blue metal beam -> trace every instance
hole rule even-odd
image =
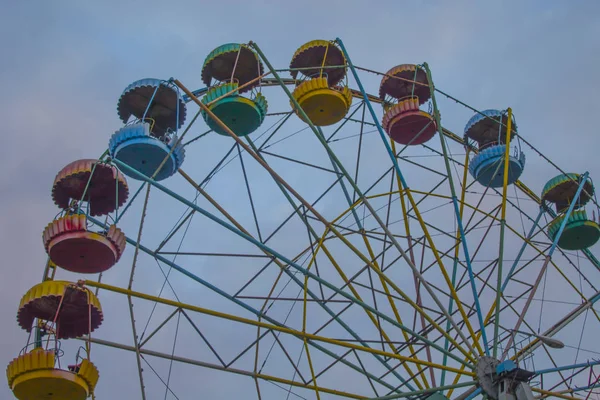
[[[536,376],[537,375],[541,375],[543,374],[557,372],[571,369],[575,369],[594,366],[596,365],[600,365],[600,360],[596,360],[594,361],[588,361],[584,363],[563,366],[551,368],[535,371]]]

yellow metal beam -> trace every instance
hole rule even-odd
[[[581,397],[577,397],[569,396],[563,394],[559,392],[548,391],[536,388],[532,388],[532,391],[546,396],[550,396],[553,398],[558,398],[570,400],[581,400]]]
[[[352,343],[308,333],[304,333],[300,331],[286,327],[263,322],[250,319],[209,309],[159,297],[98,282],[88,280],[83,283],[88,286],[95,287],[105,290],[151,301],[196,312],[245,324],[264,328],[289,334],[299,338],[327,343],[350,349],[352,349],[395,359],[404,362],[411,362],[417,364],[441,369],[474,377],[475,372],[465,372],[455,368],[441,365],[372,348],[356,345]]]
[[[508,117],[506,131],[505,153],[503,171],[503,188],[502,193],[500,229],[499,252],[497,270],[497,281],[495,301],[493,308],[495,308],[494,330],[493,347],[493,357],[496,358],[498,349],[498,336],[500,313],[500,305],[502,290],[502,272],[504,253],[504,237],[506,222],[506,212],[507,196],[510,153],[510,144],[512,129],[512,109],[508,107]]]

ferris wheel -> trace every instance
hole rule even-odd
[[[591,250],[600,237],[598,205],[591,176],[586,171],[565,171],[534,147],[531,132],[520,132],[513,110],[501,106],[479,111],[436,87],[428,64],[400,64],[383,73],[354,65],[342,40],[312,40],[294,51],[288,68],[275,68],[256,43],[220,45],[208,55],[198,75],[204,87],[196,90],[175,79],[141,79],[124,88],[116,107],[123,124],[107,140],[109,148],[96,159],[68,160],[53,182],[51,196],[59,211],[43,231],[43,245],[48,255],[43,281],[26,292],[18,306],[17,323],[30,335],[7,369],[8,384],[17,399],[80,399],[118,396],[102,378],[102,370],[111,366],[95,361],[108,346],[136,361],[137,371],[123,382],[138,387],[139,399],[196,398],[177,391],[177,365],[192,365],[194,379],[219,376],[226,392],[241,398],[274,399],[465,399],[594,398],[599,379],[594,349],[600,318],[593,306],[599,298],[600,263]],[[546,184],[538,193],[528,188],[526,156],[549,170]],[[443,124],[441,106],[445,115],[468,115],[458,127]],[[108,323],[127,333],[110,341],[101,333]],[[101,306],[117,296],[126,300],[127,310]],[[169,363],[168,372],[161,373],[152,367],[156,359]]]

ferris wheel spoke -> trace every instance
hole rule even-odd
[[[189,218],[191,218],[196,211],[192,208],[188,208],[188,211],[183,213],[179,220],[176,224],[162,241],[156,249],[155,252],[159,252],[172,238],[184,225]],[[206,185],[214,175],[223,165],[229,156],[235,149],[237,145],[233,145],[209,173],[201,182],[200,186]],[[146,185],[151,185],[147,182],[140,186],[136,194]],[[132,203],[136,196],[134,196],[127,205],[128,208]],[[195,202],[201,193],[197,193],[194,200]]]
[[[497,267],[498,272],[497,277],[495,305],[494,329],[493,346],[493,357],[496,358],[498,353],[498,332],[500,321],[500,304],[503,286],[502,277],[502,272],[504,256],[506,217],[507,191],[508,183],[508,176],[510,157],[510,142],[513,131],[512,126],[512,109],[508,107],[507,114],[506,139],[503,169],[503,185],[501,206],[502,210],[500,224],[499,253]],[[499,162],[497,168],[501,168]],[[508,344],[507,349],[511,346]]]
[[[589,361],[585,363],[576,364],[568,366],[558,367],[547,350],[544,346],[544,349],[548,356],[551,360],[554,368],[537,371],[535,371],[536,375],[542,377],[541,384],[539,389],[544,389],[544,383],[543,376],[548,373],[558,373],[560,376],[560,380],[547,390],[551,392],[563,385],[568,388],[559,393],[573,393],[579,391],[591,389],[595,388],[597,386],[599,378],[593,373],[593,367],[598,363],[595,361]],[[587,385],[581,387],[575,388],[572,387],[572,381],[574,377],[589,369],[588,380]],[[565,378],[562,372],[569,369],[571,370],[571,374]],[[544,398],[548,396],[546,395],[541,397]]]
[[[517,299],[513,299],[513,301],[503,306],[502,311],[507,309],[511,307],[511,304],[513,304],[519,300]],[[470,307],[469,316],[471,316],[475,314],[475,312],[474,307]],[[479,339],[480,336],[480,332],[478,331],[477,330],[476,334]],[[490,323],[490,319],[489,317],[486,321],[486,325]],[[462,321],[461,320],[461,325],[463,325]],[[452,346],[450,346],[450,349],[452,349]],[[515,313],[516,315],[516,310]],[[440,339],[442,338],[437,338]]]
[[[529,242],[537,235],[542,234],[550,240],[551,240],[546,228],[539,225],[539,221],[544,212],[549,212],[553,210],[549,209],[544,210],[541,206],[540,209],[540,213],[533,223],[530,233],[527,238]],[[582,279],[595,291],[597,291],[597,289],[587,276],[581,272],[581,271],[573,262],[566,252],[558,247],[554,248],[562,255],[564,260],[577,271],[578,275]],[[551,259],[550,264],[573,289],[574,289],[583,301],[585,297],[576,286],[557,265],[555,261]],[[547,243],[548,248],[539,252],[538,256],[545,255],[548,249],[552,246],[552,241]],[[504,285],[506,286],[511,275],[508,275]],[[536,233],[532,233],[536,227],[539,229]],[[536,247],[534,243],[530,246]],[[524,244],[528,244],[526,240]]]
[[[519,280],[516,277],[519,273],[525,270],[528,266],[530,264],[543,256],[546,257],[543,251],[547,251],[551,246],[551,244],[548,244],[547,248],[539,253],[533,258],[526,263],[518,269],[515,270],[511,277],[510,282],[515,282],[519,283],[523,285],[527,285],[532,286],[532,285]],[[553,267],[559,274],[569,285],[577,294],[581,299],[581,300],[585,300],[585,296],[583,294],[576,286],[565,274],[552,259],[548,265]],[[597,290],[593,285],[590,285],[592,289]]]
[[[344,281],[344,286],[348,287],[356,298],[361,302],[363,301],[352,283],[348,279],[327,248],[328,247],[322,245],[321,248]],[[386,340],[381,342],[386,344],[390,347],[392,351],[396,351],[395,347],[392,343],[391,339],[388,335],[382,328],[381,324],[378,320],[380,317],[380,313],[375,307],[376,315],[373,315],[369,310],[365,309],[368,316],[371,321],[376,327],[379,333]],[[402,320],[396,320],[396,325],[400,327],[403,331],[406,329],[402,323]],[[410,368],[406,365],[407,373],[412,374]],[[387,298],[391,300],[389,297],[389,291],[386,291]],[[367,270],[371,271],[368,267]]]
[[[527,293],[531,291],[531,285],[527,290],[518,296],[515,296],[512,301],[508,301],[502,294],[502,297],[506,303],[505,307],[500,307],[500,311],[505,310],[503,309],[511,308],[515,315],[517,316],[521,315],[519,313],[512,305],[523,298]],[[486,286],[492,288],[494,287],[489,284],[489,280],[494,271],[493,267],[497,262],[497,260],[489,263],[486,268],[491,267],[490,272],[486,280],[482,280],[484,283],[484,287]],[[488,312],[486,316],[484,321],[486,325],[489,323],[492,318],[494,312],[495,306],[492,306]],[[483,289],[483,286],[479,294],[481,296]],[[485,271],[485,268],[481,271],[481,272]],[[467,284],[464,282],[463,286]]]
[[[573,391],[569,390],[567,390],[563,392],[559,392],[553,391],[555,392],[533,388],[532,387],[532,391],[541,395],[546,396],[550,396],[554,398],[558,398],[570,400],[581,400],[581,398],[579,397],[569,396],[563,393],[573,393]]]
[[[313,253],[313,258],[316,266],[317,264],[317,260],[314,255],[315,255],[315,251],[314,246],[315,240],[319,241],[319,237],[311,226],[308,222],[307,218],[309,218],[306,212],[306,207],[302,206],[305,210],[301,217],[307,228],[309,234],[309,238],[311,245],[311,250]],[[279,183],[279,189],[283,192],[290,203],[294,207],[295,213],[299,209],[284,188]],[[338,179],[329,187],[325,193],[331,189],[339,182],[342,184],[340,180],[341,176],[337,171],[333,171],[338,175]],[[249,144],[256,150],[256,148],[250,139],[248,139]],[[320,196],[312,205],[313,207],[323,196]],[[322,285],[320,282],[319,284],[322,292]],[[338,228],[344,229],[344,227],[340,226]]]
[[[587,275],[582,272],[581,268],[572,261],[568,254],[561,249],[557,249],[562,257],[566,260],[571,267],[577,271],[578,277],[584,281],[589,287],[595,291],[598,291],[598,289],[593,283]],[[566,275],[561,269],[556,269],[556,263],[552,261],[552,265],[578,294],[583,300],[585,297],[577,287]]]
[[[427,333],[425,332],[432,330],[431,326],[428,326],[427,328],[422,331],[422,333]],[[436,341],[440,340],[444,337],[441,335],[434,339],[432,340]],[[473,309],[469,311],[469,316],[473,315],[475,312]],[[457,382],[461,375],[459,373],[456,378],[455,383]],[[464,365],[461,365],[460,371],[461,370],[462,371],[464,369]],[[402,349],[407,348],[405,344],[401,349],[400,351],[402,351]],[[463,320],[459,323],[464,326],[464,324]],[[418,352],[422,351],[423,347],[417,351]],[[454,312],[456,313],[459,311],[455,310]],[[412,341],[414,342],[414,338]],[[446,371],[444,370],[442,369],[442,371]],[[442,318],[442,317],[443,316],[439,317]]]
[[[310,225],[307,219],[307,211],[305,207],[303,207],[304,209],[303,215],[303,219],[306,225],[306,231],[308,239],[310,244],[311,256],[311,261],[313,261],[314,259],[315,271],[318,277],[321,278],[318,262],[317,256],[318,248],[314,247],[318,245],[318,238],[314,231]],[[318,282],[320,292],[321,296],[321,301],[325,301],[325,296],[322,283]]]
[[[393,189],[394,187],[394,178],[393,174],[390,174],[390,185],[388,191],[389,193],[387,197],[387,208],[385,224],[388,228],[390,225],[390,219]],[[375,260],[381,257],[381,271],[385,272],[386,267],[385,263],[386,247],[388,241],[387,234],[385,231],[384,234],[381,253],[375,257],[371,254],[371,259]],[[410,232],[408,229],[406,233],[409,239],[408,244],[408,248],[411,259],[414,264],[414,258],[412,250],[412,245],[410,241]],[[414,313],[415,319],[413,322],[412,329],[416,331],[416,319],[417,313],[415,309]],[[368,270],[371,287],[373,287],[372,279],[370,270]],[[417,305],[422,307],[419,296],[417,296]],[[431,379],[432,377],[432,383],[435,387],[435,380],[432,372]],[[430,355],[430,351],[427,353],[428,357],[428,361],[432,362]],[[363,107],[363,113],[362,117],[364,122],[365,110],[366,107]],[[357,173],[355,176],[355,180],[357,183],[358,169],[358,161],[357,164]],[[372,289],[373,301],[375,301],[375,291]],[[403,215],[405,215],[405,210],[403,207]],[[393,263],[393,262],[388,265],[388,269]],[[405,339],[408,343],[409,339],[405,337]],[[427,339],[427,334],[423,336]],[[417,281],[415,276],[415,285]],[[361,133],[362,129],[363,125],[361,125]],[[399,199],[403,199],[401,195]],[[398,191],[401,191],[400,186]],[[424,321],[423,317],[421,321]]]
[[[395,303],[393,299],[390,294],[388,287],[383,279],[380,279],[382,285],[384,289],[386,296],[396,318],[399,324],[404,324],[401,318]],[[376,261],[376,259],[368,240],[364,235],[365,244],[370,254],[371,259],[374,260],[374,266],[380,269]],[[420,377],[426,387],[430,387],[428,382],[424,375],[422,368],[420,371]],[[407,333],[403,330],[403,335],[406,341],[409,342],[409,337]],[[415,353],[413,346],[409,344],[409,349],[412,354],[416,354]],[[422,309],[422,305],[419,304],[418,296],[416,305]],[[407,372],[412,375],[412,371],[407,367],[406,368]],[[431,362],[431,357],[429,357],[428,361]],[[395,353],[399,350],[394,349]],[[422,336],[427,339],[426,335]]]
[[[440,253],[440,257],[444,257],[448,258],[454,262],[456,260],[458,264],[462,265],[465,269],[460,279],[461,283],[466,275],[466,265],[454,257],[450,256],[450,254],[454,249],[454,252],[458,251],[460,243],[456,243],[444,252]],[[478,229],[478,225],[485,221],[485,218],[481,218],[476,224],[471,227],[467,226],[466,230],[466,234],[476,229]],[[428,266],[424,268],[424,272],[428,272],[431,268],[435,266],[437,261],[433,260]],[[422,246],[429,247],[425,242]],[[431,225],[432,229],[437,229],[435,226]],[[448,234],[444,232],[445,235],[450,235]],[[451,297],[448,293],[445,294]],[[480,243],[483,243],[483,238],[482,240]],[[460,286],[460,282],[458,285]]]
[[[564,377],[561,374],[561,380],[548,390],[551,391],[558,388],[562,384],[585,371],[589,370],[588,377],[588,385],[578,390],[592,389],[598,386],[598,378],[592,376],[593,367],[599,364],[600,361],[588,361],[588,362],[569,365],[565,365],[558,367],[551,368],[535,371],[536,376],[543,376],[547,374],[558,373],[565,371],[572,370],[571,375]],[[569,387],[570,390],[576,391],[579,389]]]
[[[368,379],[378,383],[392,391],[397,391],[401,387],[407,384],[408,381],[402,378],[396,377],[402,382],[399,387],[395,387],[391,385],[381,377],[379,378],[372,374],[367,372],[366,375]],[[348,361],[344,358],[348,353],[348,352],[341,356],[335,356],[335,361],[329,366],[331,367],[326,368],[320,373],[317,376],[325,372],[328,368],[332,367],[335,363],[342,363],[348,365]],[[316,335],[329,324],[335,320],[335,318],[331,318],[320,328],[313,333]],[[394,368],[386,364],[387,371],[386,374],[390,373],[394,374]],[[350,304],[343,309],[336,315],[339,316],[349,308],[353,304]],[[361,361],[359,361],[360,367],[364,373],[364,367]],[[352,368],[358,372],[362,371],[353,367]],[[382,339],[382,349],[384,344]],[[355,352],[357,350],[351,349]],[[356,358],[359,358],[358,354]],[[386,358],[382,359],[386,361]]]
[[[366,287],[370,290],[371,294],[371,300],[375,308],[378,309],[377,298],[376,293],[374,287],[372,274],[370,269],[368,267],[366,268],[369,281],[369,285]],[[384,350],[385,348],[385,343],[382,331],[378,330],[379,335],[381,343],[381,349]],[[378,315],[376,316],[377,322],[377,326],[381,326],[381,320],[379,316]]]
[[[408,249],[411,250],[413,249]]]

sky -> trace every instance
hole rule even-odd
[[[66,2],[5,2],[0,19],[0,82],[3,88],[0,98],[5,144],[1,149],[0,244],[4,262],[0,294],[0,314],[5,320],[0,329],[0,360],[10,361],[27,342],[27,334],[16,326],[14,317],[20,297],[41,279],[46,256],[41,241],[41,231],[59,211],[49,197],[54,176],[66,164],[76,159],[96,157],[106,149],[109,136],[121,126],[116,113],[117,98],[128,84],[143,77],[177,78],[190,88],[203,87],[200,75],[204,58],[214,48],[226,42],[256,42],[275,66],[285,69],[295,49],[309,40],[342,38],[355,65],[383,72],[397,64],[428,62],[437,87],[478,109],[513,107],[521,134],[553,162],[571,172],[589,171],[592,178],[600,177],[596,150],[600,144],[595,117],[598,107],[600,48],[600,5],[596,2],[527,1],[482,2],[470,1],[416,1],[408,2],[312,1],[297,3],[267,1],[175,2],[142,1]],[[95,346],[102,371],[98,398],[139,398],[134,354]],[[174,389],[180,399],[194,398],[203,384],[211,398],[229,398],[255,386],[250,378],[227,382],[228,375],[204,369],[183,371]],[[148,230],[143,239],[156,245],[186,208],[157,193],[150,206]],[[106,319],[97,336],[132,343],[126,299],[106,296]],[[213,193],[235,215],[251,224],[247,208],[236,208],[234,188],[244,183],[233,175],[229,181],[211,182]],[[199,181],[219,158],[202,144],[188,150],[185,168]],[[530,151],[524,180],[537,194],[555,171]],[[440,106],[444,126],[459,134],[472,113],[445,100]],[[286,211],[267,213],[274,206],[267,195],[257,197],[267,227],[275,224]],[[188,240],[211,243],[207,224],[196,223],[188,235]],[[161,284],[138,270],[139,290],[157,294]],[[164,398],[164,388],[147,369],[149,399]],[[271,112],[289,111],[289,104],[280,93],[268,98]],[[108,277],[114,285],[126,287],[130,268],[124,268]],[[193,285],[178,277],[183,296],[198,304]],[[190,200],[195,193],[174,176],[171,187]],[[201,304],[233,312],[237,310],[208,295]],[[308,182],[291,169],[285,175],[306,193]],[[130,238],[136,236],[140,201],[135,215],[125,221]],[[235,343],[237,339],[227,324],[213,327]],[[376,93],[379,77],[365,77],[368,92]],[[266,387],[262,398],[282,398],[278,388]],[[310,159],[309,143],[295,142],[296,150]],[[226,287],[229,283],[215,272],[205,271],[210,278]],[[283,251],[292,254],[296,249],[283,238],[278,244]],[[247,252],[247,245],[232,238],[228,245]],[[334,200],[318,209],[330,217]],[[0,385],[0,398],[11,398],[7,386]],[[130,246],[121,263],[131,263],[133,250]],[[209,139],[207,145],[227,147],[217,139]],[[119,365],[126,373],[117,373],[111,365]],[[163,375],[169,364],[157,364]],[[299,125],[297,120],[288,129],[291,134]],[[235,274],[236,268],[223,266],[224,270]],[[295,236],[292,226],[286,237]],[[167,349],[173,340],[164,338]]]

